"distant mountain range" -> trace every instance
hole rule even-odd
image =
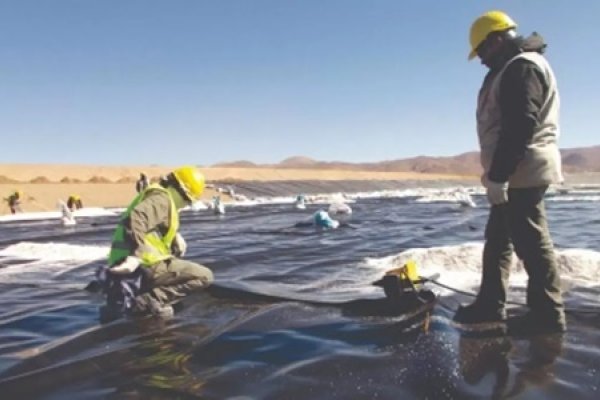
[[[212,166],[216,167],[263,168],[312,169],[326,169],[395,172],[413,172],[470,175],[477,175],[481,173],[481,167],[479,161],[479,152],[468,152],[455,156],[443,157],[420,156],[411,158],[368,163],[354,163],[338,161],[318,161],[308,157],[298,156],[287,158],[276,164],[257,164],[247,160],[219,163]],[[561,150],[564,171],[569,173],[590,172],[600,172],[600,145],[588,147],[565,149]]]

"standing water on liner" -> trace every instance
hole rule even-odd
[[[457,306],[473,299],[457,291],[475,293],[479,288],[483,235],[489,207],[481,188],[391,184],[377,188],[371,183],[315,183],[281,182],[235,187],[242,200],[225,204],[228,212],[222,216],[202,207],[181,212],[181,232],[188,242],[187,258],[210,267],[215,273],[215,288],[187,297],[173,320],[140,319],[98,324],[98,308],[103,302],[101,295],[82,290],[105,261],[119,213],[114,210],[75,214],[78,224],[66,227],[60,224],[60,212],[7,216],[0,221],[0,393],[7,398],[88,399],[257,398],[261,399],[436,398],[597,398],[600,390],[600,303],[600,190],[549,192],[546,205],[562,277],[568,324],[567,334],[526,338],[461,336],[450,321]],[[438,295],[438,301],[427,321],[355,312],[354,305],[383,298],[383,290],[371,283],[410,260],[415,260],[421,276],[436,276],[445,287],[425,284]],[[332,231],[296,224],[342,200],[352,209],[350,222]],[[527,280],[523,267],[515,261],[510,280],[509,301],[524,304]],[[305,210],[294,207],[297,193],[306,193]],[[522,312],[519,305],[508,311]],[[465,206],[467,197],[475,204]]]

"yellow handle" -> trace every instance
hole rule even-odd
[[[404,267],[405,273],[407,278],[412,281],[414,282],[419,280],[419,276],[418,275],[416,262],[413,260],[409,260],[405,263]]]

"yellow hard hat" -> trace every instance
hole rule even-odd
[[[24,192],[20,190],[16,190],[18,191],[15,191],[15,193],[19,198],[24,196]]]
[[[473,59],[476,55],[476,50],[487,37],[490,33],[503,31],[517,27],[517,25],[512,18],[502,11],[489,11],[484,14],[475,20],[472,25],[470,31],[470,42],[471,50],[468,57],[469,60]]]
[[[204,176],[196,167],[190,166],[184,166],[173,171],[173,175],[187,196],[189,200],[194,201],[199,200],[202,193],[203,193],[205,185],[205,180]]]

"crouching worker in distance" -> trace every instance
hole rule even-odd
[[[336,220],[331,217],[328,212],[323,210],[320,210],[315,213],[313,217],[315,226],[319,229],[326,229],[324,230],[333,229],[337,229],[340,225],[339,221]]]
[[[186,166],[175,170],[160,184],[152,184],[138,194],[123,215],[114,233],[107,266],[98,271],[98,279],[102,284],[108,302],[100,310],[100,321],[110,321],[124,314],[136,316],[151,315],[167,319],[173,315],[173,305],[192,292],[206,287],[212,283],[213,277],[212,271],[201,265],[180,259],[186,251],[186,244],[182,236],[178,233],[179,223],[179,210],[200,198],[205,186],[204,177],[198,169]]]
[[[67,202],[66,204],[70,211],[74,211],[78,209],[82,209],[83,208],[83,204],[82,200],[80,196],[76,194],[73,194],[68,197]]]

